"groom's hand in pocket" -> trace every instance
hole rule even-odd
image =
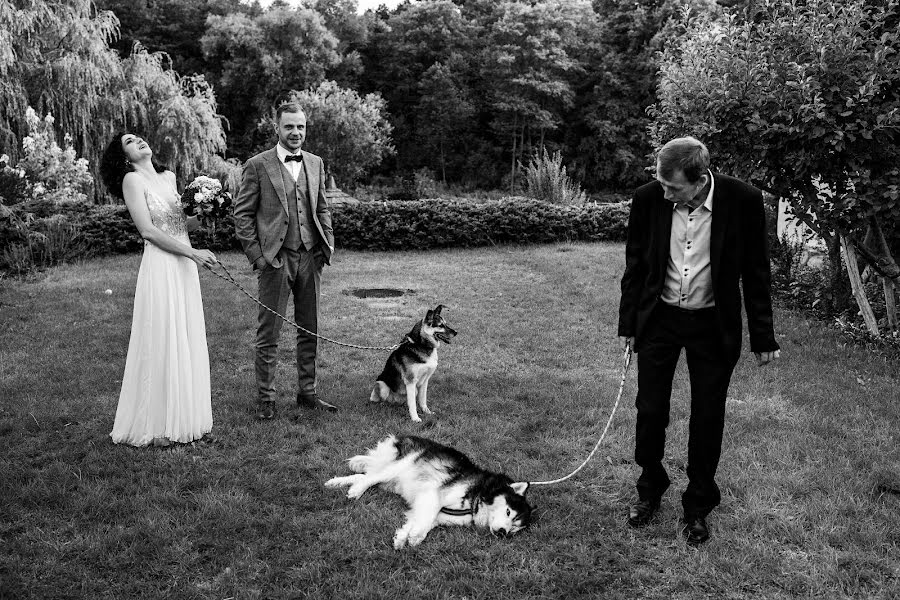
[[[260,271],[265,269],[268,265],[266,260],[263,256],[259,256],[261,257],[257,258],[253,265],[254,270]]]

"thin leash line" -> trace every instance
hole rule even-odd
[[[358,345],[337,341],[316,333],[309,331],[283,315],[266,305],[244,288],[233,276],[223,263],[217,261],[217,263],[222,269],[226,273],[227,277],[215,271],[209,265],[204,265],[213,275],[235,286],[243,293],[261,307],[273,314],[297,329],[322,340],[341,346],[365,350],[387,350],[392,351],[401,346],[406,340],[392,346],[366,346]]]
[[[560,483],[567,480],[575,475],[585,466],[589,463],[602,443],[611,424],[621,399],[624,389],[626,381],[626,376],[630,365],[632,353],[630,343],[626,343],[624,355],[624,364],[620,383],[617,396],[613,407],[605,427],[601,435],[588,456],[574,471],[563,477],[556,479],[547,481],[529,482],[529,485],[550,485]]]

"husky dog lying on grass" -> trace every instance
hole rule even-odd
[[[525,482],[514,483],[508,476],[479,468],[464,454],[452,448],[424,438],[412,436],[397,437],[390,435],[365,454],[348,459],[349,468],[357,474],[333,478],[325,483],[326,487],[349,487],[347,497],[357,499],[371,486],[378,485],[403,497],[409,507],[406,523],[396,531],[393,542],[395,550],[420,544],[434,527],[441,525],[471,525],[501,536],[517,533],[530,524],[532,509],[524,497],[529,484]]]

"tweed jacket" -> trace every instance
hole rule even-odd
[[[767,352],[779,349],[774,332],[770,284],[771,276],[762,194],[758,189],[738,179],[715,173],[710,248],[711,273],[717,318],[725,352],[736,361],[740,353],[743,333],[741,311],[742,289],[744,307],[747,315],[751,352]],[[621,281],[618,336],[635,338],[634,349],[639,352],[648,320],[662,293],[669,256],[673,204],[665,199],[662,186],[655,180],[637,189],[633,198],[628,227],[625,272]]]
[[[274,147],[248,159],[243,168],[241,185],[236,197],[234,210],[235,232],[251,265],[261,256],[270,264],[279,266],[277,256],[288,228],[288,204],[282,176],[282,168],[276,151]],[[308,187],[307,191],[314,225],[324,243],[320,245],[327,265],[329,265],[334,246],[331,212],[325,194],[325,176],[323,160],[319,157],[306,151],[301,151]]]

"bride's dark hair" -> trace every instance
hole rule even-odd
[[[122,185],[125,175],[134,170],[127,158],[122,145],[122,137],[130,132],[118,131],[112,138],[105,149],[101,159],[99,171],[105,186],[111,194],[120,199],[124,199]],[[152,160],[153,168],[159,173],[165,172],[166,167]]]

